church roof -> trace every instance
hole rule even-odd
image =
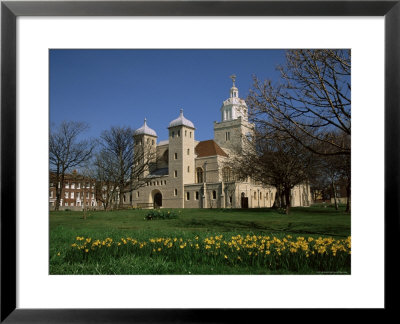
[[[143,126],[138,129],[134,131],[134,135],[148,135],[157,137],[157,135],[155,131],[149,127],[147,126],[147,122],[145,117]]]
[[[156,178],[161,176],[168,175],[168,167],[166,168],[160,168],[152,171],[147,177],[148,178]]]
[[[159,146],[161,146],[169,144],[169,140],[163,140],[159,142],[158,145]]]
[[[181,109],[180,112],[180,116],[176,119],[172,121],[171,121],[168,127],[169,128],[177,126],[185,126],[190,127],[194,129],[195,128],[193,123],[189,120],[184,117],[183,114],[183,109]]]
[[[228,157],[228,156],[220,146],[213,140],[206,140],[208,141],[203,141],[199,142],[195,148],[195,152],[197,155],[197,157],[201,157],[214,156],[218,155]]]

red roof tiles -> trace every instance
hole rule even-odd
[[[199,142],[195,148],[195,152],[197,155],[197,157],[203,157],[220,155],[223,156],[228,157],[228,156],[218,144],[213,140],[206,140],[208,141],[203,141]]]

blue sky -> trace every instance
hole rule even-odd
[[[168,138],[167,128],[170,121],[178,117],[180,108],[184,110],[185,117],[192,121],[196,127],[195,136],[196,140],[213,139],[213,121],[220,121],[220,108],[224,100],[229,97],[229,92],[232,82],[229,76],[233,74],[237,75],[236,83],[241,99],[246,97],[252,84],[252,75],[265,79],[277,80],[279,76],[275,66],[284,63],[284,51],[280,50],[50,50],[50,123],[55,126],[64,120],[83,121],[90,125],[90,130],[84,135],[90,137],[98,137],[102,131],[114,126],[129,126],[135,129],[143,125],[143,119],[147,117],[148,125],[158,133],[158,140],[164,140]]]

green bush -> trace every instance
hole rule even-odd
[[[178,213],[175,211],[166,210],[156,209],[157,210],[152,210],[147,213],[144,219],[147,220],[168,219],[173,219],[178,218]]]

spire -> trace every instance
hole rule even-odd
[[[237,77],[234,73],[229,77],[232,81],[232,86],[230,89],[230,97],[224,101],[220,109],[221,113],[221,122],[238,119],[240,117],[247,121],[248,119],[248,115],[247,111],[248,109],[246,103],[243,99],[239,98],[239,93],[238,89],[235,84]]]
[[[236,87],[235,86],[236,75],[234,74],[233,74],[229,77],[232,79],[233,85],[232,87]]]
[[[236,76],[237,75],[233,74],[229,77],[232,79],[233,84],[231,89],[230,90],[230,97],[233,98],[238,98],[238,90],[235,85],[236,77]]]

